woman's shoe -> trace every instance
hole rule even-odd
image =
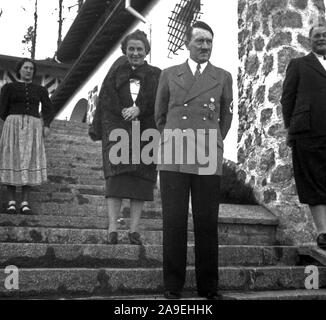
[[[108,236],[108,243],[111,244],[117,244],[118,242],[118,233],[116,232],[110,232]]]
[[[129,236],[130,243],[134,245],[142,245],[142,243],[140,239],[140,234],[137,232],[133,232],[128,234]]]
[[[7,208],[6,209],[6,213],[9,214],[15,214],[17,213],[16,206],[16,201],[12,200],[13,201],[9,201],[8,204]]]
[[[21,204],[20,213],[23,214],[28,214],[28,215],[32,214],[32,211],[27,201],[23,201]]]

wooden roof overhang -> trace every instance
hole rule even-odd
[[[58,78],[63,79],[71,65],[63,63],[59,63],[55,61],[51,60],[35,60],[37,67],[37,74],[46,75],[50,75],[56,78]],[[4,55],[0,55],[0,69],[5,70],[15,70],[17,62],[21,59],[23,58],[21,57],[12,56]]]
[[[57,114],[61,109],[68,100],[90,75],[110,51],[121,39],[121,37],[135,21],[135,17],[125,10],[125,0],[119,0],[106,1],[102,0],[87,0],[83,5],[81,10],[75,20],[58,51],[57,57],[63,61],[68,61],[72,59],[76,59],[64,79],[53,94],[51,98]],[[141,13],[144,11],[153,0],[134,0],[132,3],[134,9]],[[90,17],[89,11],[96,16],[96,19]],[[98,3],[99,8],[95,7]]]

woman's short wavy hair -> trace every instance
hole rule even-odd
[[[137,29],[137,30],[129,34],[122,40],[121,45],[121,49],[124,55],[125,54],[126,56],[127,45],[129,40],[137,40],[142,41],[145,47],[146,56],[149,53],[151,48],[150,47],[149,41],[148,41],[146,33],[142,31]]]
[[[16,65],[15,72],[17,79],[20,79],[20,71],[25,62],[29,62],[32,63],[34,68],[33,73],[33,79],[34,79],[36,74],[37,68],[35,61],[31,60],[33,59],[26,58],[22,58],[22,59],[18,61]]]

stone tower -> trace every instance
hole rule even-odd
[[[313,241],[315,233],[308,207],[299,203],[295,188],[291,158],[291,150],[286,146],[280,100],[286,69],[290,59],[307,54],[310,50],[309,46],[308,35],[310,27],[319,20],[323,20],[325,13],[324,1],[320,0],[240,0],[238,8],[239,23],[239,70],[238,74],[239,108],[238,157],[241,172],[245,179],[254,189],[257,200],[271,210],[280,220],[280,226],[278,234],[278,242],[285,244],[297,244]]]

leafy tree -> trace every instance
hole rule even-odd
[[[29,26],[27,30],[25,35],[24,36],[24,40],[23,38],[22,42],[25,46],[25,48],[31,55],[32,58],[32,44],[34,36],[34,28],[33,26]]]
[[[22,42],[26,46],[27,50],[31,55],[31,59],[35,59],[36,46],[37,32],[37,27],[38,17],[37,8],[38,0],[35,0],[34,19],[34,26],[29,26],[23,39]]]

